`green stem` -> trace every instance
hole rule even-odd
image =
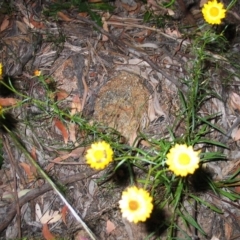
[[[37,170],[42,177],[47,181],[58,195],[62,200],[72,214],[78,222],[79,222],[89,235],[92,240],[96,240],[97,239],[94,234],[90,229],[84,222],[74,209],[68,202],[56,185],[49,177],[38,164],[32,157],[25,148],[18,140],[15,134],[5,127],[11,137],[13,141],[19,149],[23,152],[25,156],[30,162]]]

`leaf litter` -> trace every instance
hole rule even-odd
[[[139,92],[146,95],[145,100],[147,108],[141,117],[135,118],[134,127],[130,132],[130,136],[126,136],[126,132],[122,132],[129,141],[132,146],[141,126],[141,130],[150,137],[155,138],[166,137],[166,131],[168,126],[175,121],[179,107],[179,102],[177,91],[179,78],[184,78],[186,74],[186,66],[193,58],[187,49],[190,42],[183,39],[184,34],[179,27],[172,26],[164,28],[156,27],[142,21],[140,17],[147,5],[136,3],[130,5],[121,1],[117,1],[116,10],[113,15],[102,18],[104,34],[97,32],[92,26],[78,19],[78,15],[75,11],[57,12],[61,22],[57,22],[52,17],[45,22],[40,10],[44,6],[32,5],[27,6],[18,0],[14,6],[18,9],[18,21],[5,17],[1,23],[1,34],[3,46],[1,61],[4,65],[5,71],[11,76],[17,76],[20,87],[29,94],[34,95],[38,99],[46,99],[45,92],[36,79],[32,78],[26,78],[26,72],[29,76],[36,69],[42,70],[47,76],[52,74],[58,89],[56,94],[63,107],[73,114],[80,112],[87,118],[92,120],[94,110],[96,119],[103,122],[104,108],[96,110],[97,102],[101,100],[101,93],[113,78],[116,71],[127,71],[128,76],[139,76],[141,80],[138,84],[139,89],[142,84],[149,95],[145,94],[143,89]],[[19,119],[28,119],[29,123],[25,126],[20,123],[19,130],[22,140],[29,151],[35,147],[38,161],[51,177],[57,180],[75,174],[91,173],[93,177],[67,185],[67,195],[79,213],[83,213],[86,221],[100,239],[116,239],[120,236],[124,239],[142,239],[149,234],[143,225],[135,226],[122,219],[117,210],[116,202],[119,198],[119,189],[114,190],[109,182],[108,188],[93,184],[103,173],[93,173],[84,164],[84,148],[81,144],[86,137],[81,129],[76,129],[70,122],[67,126],[60,119],[48,119],[41,109],[35,109],[31,106],[24,105],[18,113]],[[68,236],[78,231],[79,227],[71,216],[61,212],[47,210],[43,215],[40,206],[36,212],[29,203],[27,221],[23,223],[23,235],[32,234],[38,238],[53,239],[57,236]],[[222,78],[226,73],[220,74],[212,77],[214,87],[219,88],[224,100],[226,115],[225,132],[229,130],[237,118],[239,109],[239,79],[237,72],[232,81],[224,85]],[[212,239],[230,239],[238,233],[238,225],[231,229],[229,223],[233,224],[233,219],[230,214],[220,218],[202,207],[199,211],[198,221],[202,223],[207,222],[204,226],[205,230]],[[54,204],[54,209],[65,209],[61,202],[52,191],[44,194],[31,202],[39,201],[44,204],[55,199]],[[239,145],[239,130],[237,125],[231,132],[232,139],[226,139],[230,149],[224,152],[230,155],[232,151],[238,151]],[[20,153],[15,148],[13,152],[16,159],[20,159],[24,170],[25,177],[29,184],[33,181],[30,168],[23,156],[19,157]],[[164,8],[155,1],[147,1],[155,13],[175,16],[177,11]],[[225,177],[230,173],[229,169],[238,169],[240,164],[234,165],[239,159],[225,163],[220,163],[219,167]],[[34,222],[30,215],[35,213],[41,220],[42,230],[37,227],[35,233],[31,232],[27,233],[29,227],[28,223]],[[204,106],[202,112],[211,115],[223,107],[216,102],[214,111],[214,102],[210,101]],[[17,98],[1,98],[0,106],[11,107],[19,102]],[[215,205],[223,206],[235,216],[239,218],[239,212],[230,205],[223,205],[222,201],[218,200]],[[3,172],[2,187],[7,185],[14,180]],[[49,231],[49,225],[61,218],[66,226],[59,224]],[[119,40],[127,46],[112,44],[111,36],[118,36]],[[75,166],[56,164],[63,161],[80,164]],[[6,214],[7,210],[7,205],[3,200],[1,213]],[[89,90],[84,98],[84,76]],[[132,109],[138,113],[137,107],[126,105],[125,110]],[[78,239],[88,238],[79,231]],[[224,224],[224,232],[216,229]],[[120,125],[115,122],[111,126],[115,128]],[[181,125],[176,133],[181,135]],[[18,190],[25,191],[19,183]],[[174,23],[170,19],[165,25]],[[12,57],[11,51],[19,55]],[[156,66],[164,72],[157,72]],[[121,132],[125,127],[121,127],[117,128]],[[209,168],[214,169],[214,165],[209,164]],[[228,63],[224,62],[230,68],[234,68]],[[9,167],[6,160],[4,168]],[[213,54],[218,60],[219,54]],[[86,14],[80,13],[87,20]],[[24,54],[24,49],[31,49]],[[7,231],[2,235],[7,238]],[[214,138],[220,137],[216,132]],[[111,109],[114,119],[119,112],[114,115]],[[16,27],[11,29],[10,24]],[[21,64],[15,60],[20,59]],[[53,129],[58,128],[58,133]],[[217,124],[221,125],[221,119]],[[163,232],[162,238],[166,238]],[[190,205],[186,206],[191,210]]]

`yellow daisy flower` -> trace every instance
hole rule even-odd
[[[225,18],[226,13],[226,9],[225,9],[223,4],[222,3],[218,3],[217,0],[211,0],[213,1],[209,1],[203,5],[202,12],[204,18],[206,22],[207,22],[210,24],[220,24],[223,18]]]
[[[128,221],[132,222],[137,223],[140,221],[144,222],[148,218],[149,218],[153,208],[152,198],[146,190],[132,186],[134,187],[130,187],[122,193],[122,197],[119,203],[122,214],[123,217],[128,219]]]
[[[189,174],[193,174],[198,167],[199,167],[199,163],[200,159],[199,157],[200,151],[194,151],[192,146],[188,146],[185,144],[179,145],[181,144],[176,144],[175,146],[171,148],[169,153],[167,154],[167,158],[166,162],[169,167],[170,170],[174,172],[175,175],[184,177],[188,175]]]
[[[34,76],[40,76],[41,75],[41,71],[37,70],[34,71]]]
[[[91,165],[89,166],[97,170],[100,170],[105,168],[113,159],[113,151],[108,143],[107,143],[103,141],[95,143],[92,144],[90,149],[87,150],[86,159],[87,164]]]
[[[3,66],[1,62],[0,64],[0,79],[2,77],[3,71]]]

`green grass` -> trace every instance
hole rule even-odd
[[[10,82],[0,82],[3,86],[11,91],[20,100],[17,105],[3,109],[0,116],[3,118],[7,117],[12,108],[21,108],[27,104],[37,106],[42,115],[37,115],[31,119],[22,119],[24,124],[29,125],[42,119],[50,119],[57,118],[67,125],[71,122],[76,124],[86,137],[82,139],[81,146],[88,146],[92,143],[101,140],[109,142],[114,151],[114,161],[112,170],[101,178],[99,182],[103,181],[115,172],[122,168],[128,171],[128,175],[130,184],[137,184],[142,186],[150,192],[154,199],[155,208],[160,211],[169,206],[172,211],[171,217],[164,223],[168,232],[169,239],[176,239],[176,232],[180,232],[185,235],[186,239],[191,239],[185,231],[178,226],[177,221],[180,219],[185,225],[194,227],[203,236],[207,235],[196,220],[185,208],[183,203],[186,201],[193,205],[196,203],[204,206],[221,215],[223,211],[216,206],[202,199],[200,193],[205,193],[209,191],[218,196],[223,196],[232,201],[240,200],[240,196],[233,191],[233,187],[240,184],[237,178],[239,170],[232,175],[227,179],[215,181],[203,166],[210,161],[227,161],[227,157],[220,151],[214,150],[227,148],[228,147],[213,138],[213,133],[225,134],[224,130],[216,124],[218,118],[221,117],[221,113],[215,113],[205,116],[201,114],[201,110],[204,105],[213,98],[222,99],[212,88],[210,76],[205,63],[210,62],[218,68],[218,61],[211,56],[208,52],[218,48],[217,54],[222,54],[226,51],[225,46],[226,41],[223,35],[216,34],[212,28],[195,36],[193,43],[190,47],[191,54],[193,57],[191,64],[188,68],[188,75],[183,79],[179,79],[186,88],[186,92],[179,89],[179,98],[180,110],[173,125],[168,127],[170,137],[158,139],[152,139],[140,133],[140,138],[145,140],[149,143],[151,147],[145,149],[140,147],[133,147],[122,142],[121,134],[114,130],[101,125],[98,122],[93,124],[84,119],[80,113],[73,115],[70,114],[70,109],[65,109],[61,108],[61,101],[56,101],[51,97],[54,93],[55,89],[46,80],[50,77],[41,75],[38,79],[46,91],[46,100],[42,101],[29,96],[19,91]],[[169,171],[166,165],[166,156],[170,149],[177,143],[192,146],[196,149],[201,150],[200,161],[200,168],[192,175],[183,178],[177,177]],[[18,131],[17,127],[10,130],[3,120],[2,122],[3,128],[6,130],[19,149],[25,154],[28,159],[38,170],[44,179],[49,182],[58,194],[62,194],[58,187],[32,158],[17,137]],[[81,1],[71,1],[61,5],[57,3],[51,8],[52,13],[47,12],[50,15],[64,9],[69,9],[73,5],[80,8]],[[90,6],[85,1],[80,10],[95,14]],[[181,123],[185,130],[179,134],[177,127]],[[2,145],[0,142],[0,158],[2,166]],[[114,193],[114,184],[107,185]],[[137,169],[142,174],[135,174]],[[84,5],[87,9],[82,9]]]

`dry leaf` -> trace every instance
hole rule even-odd
[[[43,224],[50,223],[54,223],[59,221],[62,217],[61,213],[58,211],[54,211],[48,210],[48,212],[47,210],[41,218],[41,223]]]
[[[23,23],[25,22],[20,21],[16,21],[17,28],[20,30],[21,34],[23,34],[27,35],[28,33],[28,28],[26,24]]]
[[[82,108],[81,100],[80,99],[78,95],[74,95],[72,100],[71,109],[71,115],[73,115],[77,113],[80,113]]]
[[[208,0],[201,0],[200,3],[200,7],[203,7],[204,4],[208,2]]]
[[[240,194],[240,186],[237,186],[234,188],[236,193]]]
[[[157,115],[155,113],[153,101],[153,97],[151,96],[148,101],[148,117],[150,122],[155,121],[153,120],[157,119]]]
[[[9,199],[14,200],[14,193],[6,192],[4,192],[2,196],[2,199]],[[29,189],[23,189],[19,191],[18,194],[18,198],[20,198],[26,194],[31,190]]]
[[[37,161],[37,158],[36,149],[37,148],[33,147],[30,153],[30,154],[35,161]],[[31,165],[30,168],[34,176],[36,177],[38,174],[37,170],[35,166]]]
[[[166,68],[170,68],[173,64],[173,63],[172,59],[168,56],[167,56],[162,59],[162,63],[164,64]]]
[[[36,168],[29,165],[26,163],[22,162],[18,164],[22,167],[23,167],[24,170],[28,178],[29,182],[30,182],[36,179],[36,174],[37,176],[36,172],[37,174]]]
[[[34,27],[34,25],[30,23],[28,18],[24,17],[23,16],[23,21],[28,27],[33,29]]]
[[[56,95],[58,101],[66,99],[69,95],[69,93],[66,93],[68,92],[62,89],[58,89],[58,90],[55,95]]]
[[[83,230],[78,231],[75,235],[74,240],[90,240],[88,237],[87,233]]]
[[[74,158],[78,158],[78,157],[82,156],[83,153],[85,149],[85,147],[79,147],[75,149],[70,153],[70,156]]]
[[[39,29],[41,29],[45,28],[44,24],[42,22],[38,22],[33,19],[33,15],[31,17],[30,15],[30,20],[31,26],[32,24],[35,28]]]
[[[167,9],[168,15],[170,16],[174,16],[175,14],[173,10],[169,9]]]
[[[63,20],[69,22],[73,20],[70,18],[62,12],[59,12],[57,13],[58,17],[59,17]]]
[[[84,147],[80,147],[75,149],[70,153],[68,153],[62,156],[60,156],[54,159],[52,162],[56,162],[57,163],[63,161],[68,158],[70,157],[77,158],[75,157],[80,157],[83,153],[85,149]],[[48,171],[54,166],[54,163],[50,163],[46,168],[47,172]]]
[[[0,32],[4,31],[9,25],[9,17],[7,16],[5,16],[0,27]]]
[[[69,126],[69,140],[73,142],[74,143],[76,143],[76,124],[74,123],[70,123]]]
[[[109,220],[107,220],[106,227],[106,231],[109,235],[113,230],[115,230],[116,227],[114,223]]]
[[[229,100],[230,98],[229,102],[230,106],[233,110],[234,111],[238,110],[239,112],[240,110],[240,96],[237,94],[233,92],[230,94]]]
[[[33,147],[30,154],[32,158],[36,161],[37,161],[36,149],[37,148]]]
[[[58,157],[53,160],[53,162],[57,162],[55,163],[63,161],[68,158],[71,157],[71,153],[68,153],[68,154]],[[49,170],[50,172],[50,170],[54,165],[54,163],[50,163],[46,168],[47,173]]]
[[[157,8],[155,9],[160,9],[161,8],[159,4],[154,0],[147,0],[148,5],[155,7],[154,9]]]
[[[141,59],[137,58],[132,58],[134,59],[130,59],[127,64],[133,65],[144,66],[149,66],[149,64]],[[139,44],[139,45],[136,46],[139,47],[137,46],[141,47],[145,44]]]
[[[42,216],[42,214],[41,209],[39,204],[37,203],[35,206],[35,213],[37,223],[38,222],[42,222],[40,220]]]
[[[165,118],[165,114],[159,103],[158,96],[157,97],[157,92],[155,89],[153,97],[153,103],[155,112],[157,113],[159,117],[164,116]]]
[[[219,238],[214,235],[213,235],[211,239],[212,240],[221,240]]]
[[[138,6],[138,4],[134,2],[134,5],[132,6],[128,4],[122,3],[122,7],[127,11],[129,12],[137,10]]]
[[[88,185],[88,191],[91,196],[94,196],[94,194],[96,191],[97,185],[95,180],[91,179]]]
[[[105,19],[105,17],[102,17],[103,29],[107,32],[109,32],[108,27],[108,25]],[[103,34],[102,36],[102,40],[103,42],[108,41],[108,36],[107,36]]]
[[[38,203],[37,205],[36,203],[35,208],[36,220],[37,222],[41,222],[42,224],[53,223],[54,223],[60,220],[62,217],[61,213],[59,211],[55,211],[47,210],[43,215],[41,209]]]
[[[148,142],[145,140],[141,140],[140,143],[143,147],[151,147],[152,145]]]
[[[231,238],[231,234],[232,236],[233,229],[231,225],[229,223],[225,222],[224,228],[225,232],[225,238],[226,240],[230,240]]]
[[[11,106],[17,104],[18,100],[14,98],[0,98],[0,105],[3,107]]]
[[[86,12],[81,12],[77,14],[81,17],[87,17],[88,15],[88,13]]]
[[[158,96],[157,98],[157,93],[155,90],[154,93],[149,99],[148,108],[148,117],[150,121],[151,122],[162,116],[164,116],[164,119],[166,115],[162,109],[159,103]]]
[[[47,224],[43,224],[42,233],[45,239],[48,240],[55,240],[56,239],[54,235],[50,232]]]
[[[67,225],[66,222],[66,216],[68,212],[68,208],[65,204],[61,211],[62,217],[62,219],[65,224],[66,225]]]
[[[64,124],[58,119],[55,118],[54,121],[54,125],[61,133],[63,137],[65,145],[66,144],[67,144],[69,136],[68,131]]]
[[[231,134],[231,136],[234,141],[238,141],[240,138],[240,129],[238,125],[236,128],[234,128]]]
[[[166,28],[165,31],[165,33],[169,35],[170,36],[174,37],[175,38],[182,38],[182,36],[180,32],[176,29],[172,30],[171,28]]]

